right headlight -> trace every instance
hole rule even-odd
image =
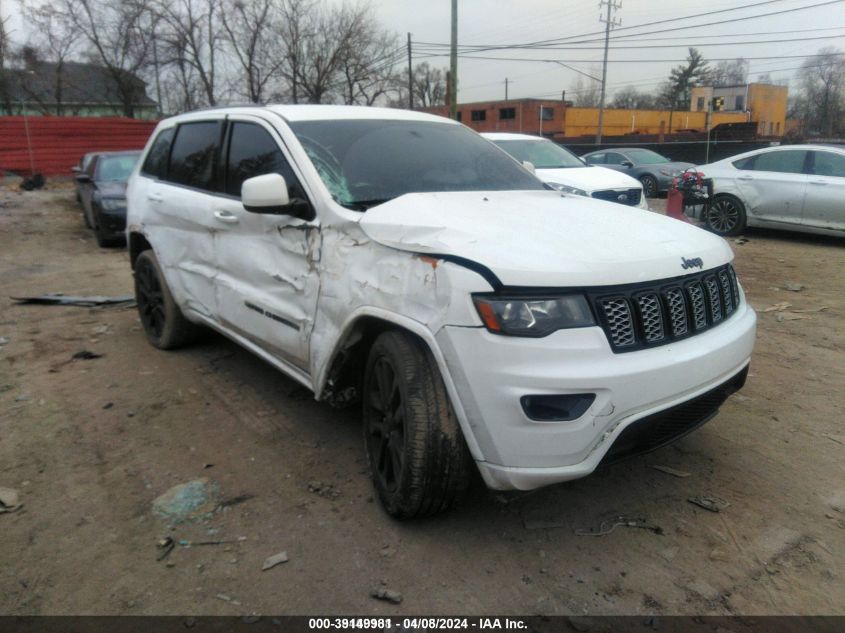
[[[103,198],[100,200],[100,204],[103,210],[108,211],[114,211],[123,208],[125,208],[127,203],[125,198]]]
[[[486,328],[493,333],[515,336],[534,337],[543,337],[559,329],[583,327],[594,325],[595,321],[586,298],[578,293],[553,297],[513,297],[509,298],[485,295],[473,295],[473,301]]]
[[[561,183],[551,182],[547,182],[548,185],[553,188],[564,193],[583,196],[590,196],[585,190],[575,187],[567,185]]]

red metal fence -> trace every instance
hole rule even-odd
[[[4,171],[24,175],[39,173],[47,176],[71,175],[71,167],[78,164],[82,155],[88,152],[139,149],[143,148],[157,122],[116,117],[96,118],[92,117],[24,116],[1,116],[0,121],[0,172]]]

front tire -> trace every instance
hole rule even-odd
[[[642,183],[644,195],[648,198],[652,198],[658,196],[658,183],[656,178],[650,175],[644,175],[640,178],[640,182]]]
[[[196,338],[198,327],[186,319],[171,295],[153,250],[145,250],[137,258],[134,271],[136,302],[143,327],[149,341],[155,347],[165,350],[174,349],[188,344]]]
[[[734,236],[740,234],[745,228],[747,219],[744,205],[738,198],[728,195],[717,195],[707,210],[704,220],[708,229],[718,235],[723,236]]]
[[[473,464],[437,366],[429,350],[417,339],[406,333],[392,331],[381,334],[371,348],[365,371],[363,397],[363,420],[365,447],[375,487],[382,505],[390,515],[402,519],[433,515],[447,510],[459,501],[470,483]]]

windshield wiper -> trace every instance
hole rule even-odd
[[[343,203],[344,206],[353,210],[365,211],[370,208],[388,202],[394,198],[382,198],[380,199],[358,200],[347,203]]]

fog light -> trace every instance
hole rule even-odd
[[[597,394],[589,393],[582,394],[536,395],[523,396],[520,401],[524,411],[529,418],[536,421],[569,421],[574,420],[582,416],[595,400]]]

